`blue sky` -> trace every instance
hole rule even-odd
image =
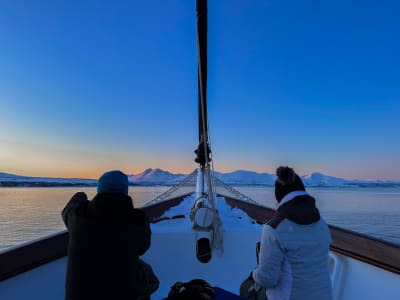
[[[158,167],[175,172],[189,172],[195,168],[193,150],[197,145],[197,96],[195,2],[186,0],[153,1],[16,1],[0,1],[0,171],[27,175],[96,177],[106,170],[119,169],[129,173],[137,173],[148,167]],[[345,178],[400,180],[400,55],[400,1],[266,1],[220,0],[209,2],[209,119],[215,168],[220,171],[243,169],[272,173],[279,164],[290,164],[302,175],[314,171]]]

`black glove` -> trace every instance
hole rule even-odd
[[[83,192],[78,192],[76,193],[75,193],[71,199],[71,200],[78,201],[84,201],[88,200],[87,195]]]
[[[253,275],[253,271],[251,271],[247,279],[255,281],[254,280]]]

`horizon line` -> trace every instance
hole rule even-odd
[[[400,182],[400,179],[364,179],[354,178],[350,179],[343,177],[339,177],[331,175],[316,171],[302,175],[300,177],[308,176],[316,173],[321,175],[349,181],[380,181],[395,182]],[[23,175],[12,173],[0,171],[0,173],[17,176],[35,178],[41,178],[64,179],[70,179],[97,180],[101,175],[97,177],[78,177],[74,176],[72,177],[66,176],[68,177],[54,176],[39,176]],[[134,176],[143,173],[147,170],[151,169],[152,170],[160,170],[175,175],[187,175],[192,172],[175,172],[163,169],[156,167],[149,167],[138,173],[133,173],[123,172],[128,176]],[[274,173],[262,172],[251,170],[239,169],[235,169],[237,170],[222,172],[215,170],[213,171],[223,174],[227,174],[236,172],[240,171],[256,173],[257,174],[264,174],[276,176]]]

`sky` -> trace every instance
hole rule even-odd
[[[195,1],[184,0],[110,1],[40,1],[0,0],[0,171],[21,175],[96,178],[107,170],[120,169],[129,174],[142,172],[145,168],[156,167],[176,173],[189,173],[196,167],[193,150],[197,147],[197,68]],[[291,165],[301,175],[316,172],[348,179],[377,179],[400,180],[400,1],[358,1],[209,0],[208,80],[208,116],[214,167],[218,171],[227,172],[239,169],[271,173],[280,165]]]

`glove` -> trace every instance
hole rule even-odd
[[[253,271],[251,271],[247,279],[255,281],[254,280],[253,275]]]
[[[88,200],[87,195],[83,192],[79,192],[75,193],[71,199],[72,200],[77,202],[82,201],[86,201]]]

